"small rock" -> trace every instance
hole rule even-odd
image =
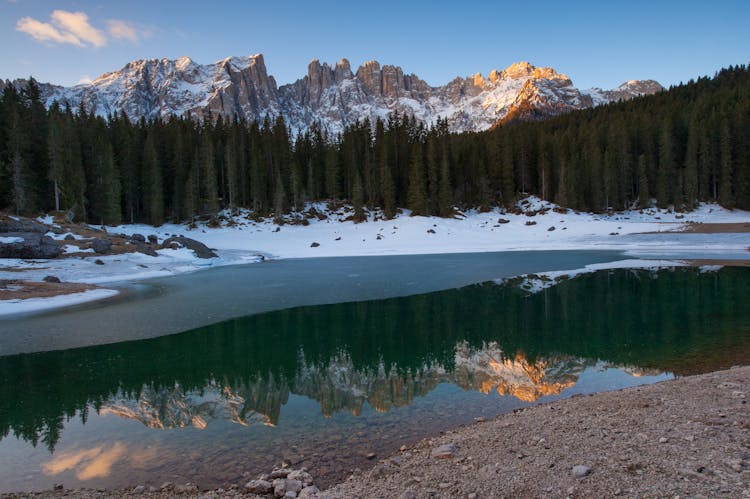
[[[310,246],[311,247],[319,247],[320,245],[320,244],[316,242],[312,242]]]
[[[288,468],[277,468],[271,472],[271,479],[274,480],[277,478],[284,478],[288,477],[290,473],[295,470],[291,470]]]
[[[135,233],[129,238],[133,241],[137,241],[140,242],[145,243],[146,241],[145,237],[141,234]]]
[[[312,486],[305,487],[301,490],[297,496],[300,499],[304,499],[313,498],[317,496],[320,491],[316,486],[312,485]]]
[[[578,478],[582,478],[591,474],[592,470],[590,467],[583,465],[576,465],[571,470],[573,475]]]
[[[54,484],[53,489],[54,490],[63,490],[64,487],[62,483],[56,483],[58,484]]]
[[[555,226],[551,226],[546,230],[549,231],[554,231],[556,230]]]
[[[458,450],[456,444],[450,443],[439,446],[431,451],[431,456],[435,458],[442,458],[440,459],[452,458]]]
[[[174,487],[174,492],[178,494],[185,494],[193,492],[197,492],[198,488],[195,484],[189,483],[187,483],[183,485],[179,484]]]
[[[442,489],[446,489],[452,486],[452,484],[448,482],[442,482],[437,486]]]
[[[499,218],[497,222],[499,224],[506,224],[510,222],[510,220],[503,218]]]
[[[282,497],[286,494],[286,486],[285,479],[275,479],[272,484],[274,489],[273,492],[275,497],[279,498]]]
[[[102,260],[98,259],[97,259],[93,262],[97,265],[104,265],[104,262]]]
[[[148,242],[152,244],[158,244],[158,237],[154,234],[150,234],[148,237]]]
[[[246,492],[256,494],[267,494],[272,492],[273,488],[271,483],[265,480],[253,480],[245,484],[245,488]]]
[[[64,238],[65,241],[74,241],[75,239],[75,238],[73,234],[67,234]]]
[[[53,283],[59,283],[61,282],[59,278],[55,276],[49,275],[47,277],[46,275],[43,279],[44,282]]]
[[[376,454],[372,452],[369,453],[365,455],[366,459],[371,460],[375,458],[376,456]]]
[[[288,479],[297,480],[301,482],[305,486],[313,483],[313,479],[312,475],[307,472],[303,470],[294,470],[289,473],[287,477]]]
[[[341,240],[341,236],[340,236],[336,238],[335,237],[335,241],[339,241]]]
[[[294,479],[287,478],[285,481],[285,491],[293,491],[295,494],[302,490],[303,486],[302,481]]]
[[[160,490],[164,491],[167,490],[171,490],[174,486],[175,485],[171,482],[165,482],[160,486]]]
[[[146,490],[146,489],[144,485],[139,485],[135,487],[134,487],[132,491],[132,493],[137,494],[143,494]]]
[[[658,441],[663,444],[663,443],[667,443],[668,442],[668,438],[664,437],[660,437]]]
[[[742,472],[743,468],[743,461],[740,459],[731,459],[724,462],[734,471],[739,473]]]
[[[297,493],[293,491],[286,491],[286,492],[283,497],[286,499],[294,499],[297,497]]]
[[[435,230],[431,229],[429,229],[428,228],[427,233],[434,234],[436,233]]]
[[[402,445],[399,450],[402,451],[402,452],[407,450],[407,446],[406,445]]]
[[[467,495],[467,499],[476,499],[478,498],[478,494],[476,493],[470,493]]]
[[[478,417],[474,418],[474,421],[478,423],[485,422],[486,420],[486,418],[479,416],[481,417]]]
[[[527,226],[531,226],[536,225],[537,222],[535,221],[526,221],[525,224]]]

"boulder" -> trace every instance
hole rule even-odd
[[[209,258],[217,258],[218,256],[215,252],[203,244],[195,240],[182,236],[172,236],[164,241],[163,246],[168,247],[174,242],[178,243],[181,247],[185,247],[193,251],[198,258],[208,259]]]
[[[4,233],[3,237],[13,237],[21,240],[10,243],[0,243],[0,258],[39,259],[50,259],[55,258],[63,252],[51,237],[42,234],[38,232],[25,232],[23,233]]]
[[[49,283],[59,283],[61,282],[59,278],[55,276],[50,275],[43,277],[43,281]]]
[[[136,250],[141,253],[148,255],[148,256],[157,257],[158,255],[154,249],[145,243],[136,241],[135,243],[136,247]]]
[[[141,234],[135,233],[130,236],[130,239],[135,242],[138,242],[145,243],[146,241],[145,237]]]
[[[94,239],[91,243],[91,248],[98,254],[106,254],[110,252],[112,246],[111,242],[105,239]]]
[[[20,219],[16,220],[9,217],[7,218],[0,218],[0,233],[38,233],[43,234],[49,231],[49,227],[37,221],[29,219]]]

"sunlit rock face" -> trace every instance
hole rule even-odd
[[[434,124],[438,118],[447,119],[452,131],[481,131],[501,123],[517,120],[539,120],[573,110],[657,92],[664,89],[654,80],[630,81],[613,90],[592,89],[580,92],[568,77],[550,68],[538,68],[526,62],[516,63],[502,70],[493,69],[486,77],[479,73],[463,78],[456,78],[445,85],[433,87],[414,74],[407,74],[399,67],[368,60],[353,72],[347,59],[342,59],[333,66],[314,60],[309,64],[306,76],[290,84],[278,86],[273,76],[268,75],[263,55],[257,54],[251,56],[231,57],[206,65],[197,64],[188,57],[132,61],[119,70],[104,74],[90,83],[67,88],[46,84],[39,85],[41,93],[48,106],[55,101],[77,108],[81,105],[101,116],[124,113],[133,120],[191,115],[199,119],[221,116],[227,119],[243,118],[251,122],[282,115],[293,130],[304,131],[315,123],[330,134],[340,133],[345,127],[358,121],[384,119],[393,111],[413,117],[427,124]],[[12,83],[19,87],[25,86],[23,79]]]

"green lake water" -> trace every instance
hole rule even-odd
[[[414,295],[343,303],[300,306],[235,318],[168,336],[62,350],[1,356],[0,368],[0,492],[50,488],[55,482],[70,487],[120,487],[141,484],[158,486],[165,481],[215,487],[252,478],[284,460],[296,466],[307,466],[322,485],[345,477],[354,467],[368,467],[367,453],[382,457],[429,434],[528,405],[574,395],[638,385],[750,362],[750,270],[738,268],[704,272],[689,267],[657,271],[639,270],[600,271],[565,280],[536,293],[528,293],[518,280],[485,283]]]

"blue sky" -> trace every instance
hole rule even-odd
[[[405,72],[417,74],[432,85],[445,84],[454,77],[500,69],[523,59],[537,66],[551,66],[571,77],[576,86],[611,88],[629,79],[653,78],[668,86],[702,75],[710,75],[723,66],[750,62],[750,1],[638,1],[618,2],[554,1],[401,1],[381,0],[376,2],[298,1],[279,0],[223,2],[164,1],[160,0],[95,1],[0,0],[0,79],[33,76],[42,81],[69,85],[119,68],[132,59],[189,56],[199,63],[210,63],[230,55],[264,54],[268,70],[281,85],[302,77],[311,58],[332,63],[348,57],[354,69],[368,59],[401,66]]]

